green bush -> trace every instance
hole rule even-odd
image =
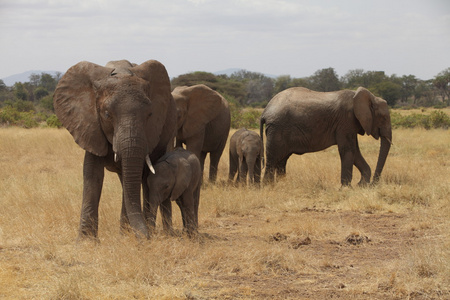
[[[18,126],[26,128],[38,127],[40,119],[40,115],[35,113],[34,111],[20,111],[16,108],[11,106],[5,106],[0,112],[0,123],[6,125]]]
[[[53,127],[60,128],[62,127],[62,123],[59,120],[55,114],[54,114],[47,118],[46,122],[48,127]]]
[[[0,123],[6,125],[14,125],[20,118],[20,112],[16,109],[11,106],[5,106],[0,112]]]
[[[408,115],[402,115],[397,112],[391,112],[391,122],[393,128],[414,128],[419,127],[427,129],[436,128],[441,128],[448,129],[450,126],[450,116],[444,112],[440,110],[436,110],[427,115],[423,114],[415,113]]]
[[[448,129],[450,126],[450,116],[445,113],[444,111],[440,110],[436,110],[432,112],[431,113],[429,117],[430,121],[430,123],[432,128],[443,128]]]
[[[21,112],[20,114],[20,118],[17,123],[16,125],[26,128],[30,128],[37,127],[39,124],[37,120],[37,116],[33,111],[29,111],[27,112]]]

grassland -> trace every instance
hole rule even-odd
[[[340,164],[335,146],[323,152],[291,157],[287,166],[287,177],[275,185],[258,189],[233,187],[226,184],[228,168],[228,154],[226,149],[219,166],[219,184],[213,185],[205,184],[202,190],[199,217],[200,238],[191,240],[183,236],[166,236],[160,230],[160,219],[156,235],[150,241],[138,241],[119,232],[121,189],[116,175],[107,172],[100,207],[99,242],[76,242],[81,201],[83,153],[66,130],[0,128],[0,298],[11,299],[321,299],[340,297],[346,299],[450,299],[450,134],[448,130],[400,129],[394,130],[393,145],[379,185],[365,188],[355,187],[359,177],[355,169],[354,188],[339,188]],[[368,137],[360,137],[360,147],[369,164],[374,168],[380,143]],[[174,208],[174,227],[181,229],[179,210]]]

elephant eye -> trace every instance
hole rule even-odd
[[[108,119],[111,117],[109,111],[106,110],[104,113],[105,118]]]

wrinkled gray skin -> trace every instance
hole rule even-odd
[[[172,141],[176,130],[176,108],[170,90],[170,82],[165,67],[157,61],[150,60],[138,65],[123,60],[108,63],[105,67],[88,62],[81,62],[70,68],[60,80],[54,94],[54,104],[56,115],[81,147],[86,150],[83,168],[83,196],[79,232],[79,238],[88,237],[98,237],[98,209],[104,177],[104,169],[118,173],[123,189],[123,201],[121,215],[121,229],[130,227],[138,237],[149,237],[149,231],[142,212],[140,196],[142,183],[144,198],[148,197],[148,188],[145,180],[149,171],[145,164],[146,156],[152,161],[157,161],[166,151],[168,143]]]
[[[210,153],[210,160],[209,181],[216,182],[218,164],[226,144],[230,128],[231,118],[228,102],[218,93],[205,85],[200,84],[188,87],[184,86],[176,87],[172,92],[177,108],[177,125],[176,146],[180,147],[185,143],[186,149],[194,153],[199,158],[203,172],[206,155]]]
[[[232,182],[237,171],[238,175],[236,181],[246,184],[247,180],[247,172],[249,176],[249,183],[257,186],[260,182],[261,172],[261,167],[264,156],[263,144],[259,135],[255,132],[242,127],[232,135],[230,139],[229,152],[229,181]]]
[[[171,201],[176,201],[181,211],[184,230],[191,236],[198,231],[198,212],[201,182],[201,168],[200,163],[196,155],[189,151],[182,148],[176,148],[175,150],[167,153],[162,157],[158,161],[154,166],[155,170],[155,174],[150,173],[148,177],[148,184],[150,191],[148,204],[144,209],[150,228],[154,229],[156,220],[157,210],[160,204],[166,203],[165,207],[170,206]],[[161,208],[162,219],[165,232],[172,232],[172,216],[171,212]]]
[[[277,94],[268,104],[262,114],[260,124],[260,133],[262,137],[264,124],[266,125],[266,168],[263,182],[273,182],[275,173],[279,176],[285,175],[287,159],[293,154],[301,154],[323,150],[337,144],[341,161],[341,185],[351,185],[353,165],[361,172],[361,179],[359,184],[366,184],[370,182],[371,170],[361,153],[358,145],[357,134],[363,135],[367,133],[377,139],[381,138],[380,149],[376,168],[373,179],[374,183],[378,181],[390,149],[392,138],[390,115],[386,101],[373,95],[367,89],[360,87],[356,91],[346,90],[325,93],[312,91],[305,88],[291,88]]]

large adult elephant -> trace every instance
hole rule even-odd
[[[81,62],[71,67],[60,80],[54,94],[54,104],[56,115],[72,135],[77,144],[85,150],[83,170],[83,196],[79,232],[79,237],[92,236],[97,238],[98,228],[98,209],[104,176],[104,169],[118,173],[123,189],[123,201],[121,215],[121,223],[122,229],[129,224],[137,236],[149,237],[149,231],[142,212],[140,194],[143,183],[144,197],[148,197],[148,189],[145,179],[149,169],[153,169],[150,161],[156,161],[166,152],[167,146],[173,140],[176,129],[176,106],[171,94],[169,77],[164,66],[158,61],[150,60],[138,65],[123,60],[110,62],[105,67],[89,62]],[[150,168],[145,167],[145,160]]]
[[[210,153],[210,161],[209,180],[214,183],[217,176],[218,164],[226,144],[230,128],[231,118],[228,102],[217,92],[202,84],[191,86],[184,86],[176,87],[172,92],[177,108],[177,124],[178,130],[176,136],[176,143],[179,148],[185,143],[186,149],[194,153],[199,158],[203,172],[205,159],[208,152]]]
[[[361,173],[360,184],[370,183],[371,170],[361,153],[358,145],[357,134],[363,135],[367,133],[377,139],[381,138],[381,144],[376,168],[373,181],[378,181],[390,149],[392,138],[390,115],[386,101],[375,96],[365,88],[359,87],[356,91],[346,90],[331,92],[318,92],[303,88],[291,88],[281,92],[271,99],[261,116],[260,125],[260,133],[262,138],[264,124],[266,124],[266,166],[264,178],[264,182],[273,182],[275,172],[278,176],[285,174],[287,160],[293,154],[301,154],[323,150],[333,145],[337,145],[341,160],[341,185],[351,185],[353,166],[354,164]]]

